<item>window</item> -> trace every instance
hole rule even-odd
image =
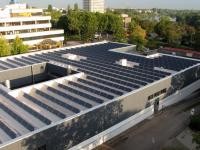
[[[154,94],[154,97],[158,97],[160,94],[160,92],[158,92]]]
[[[167,92],[167,91],[166,87],[165,89],[163,89],[160,91],[153,94],[148,97],[148,99],[149,101],[157,97],[158,97],[163,94]]]
[[[154,99],[152,98],[155,96],[151,95],[148,97],[148,100]]]
[[[163,89],[162,91],[161,89],[161,94],[163,94],[167,92],[167,89]]]

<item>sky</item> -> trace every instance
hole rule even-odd
[[[196,9],[200,10],[200,0],[106,0],[106,7],[113,8],[155,8],[160,8],[179,9]],[[82,6],[82,0],[18,0],[21,2],[25,2],[32,6],[40,7],[43,8],[48,6],[48,4],[51,4],[56,7],[61,8],[67,8],[68,4],[73,5],[74,3],[78,3],[81,8]],[[8,4],[9,0],[0,0],[0,7],[4,7],[4,5]]]

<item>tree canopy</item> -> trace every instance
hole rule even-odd
[[[20,54],[28,52],[28,46],[22,43],[24,42],[18,37],[16,37],[12,43],[11,46],[11,54],[13,55]]]
[[[146,32],[140,25],[136,25],[133,29],[131,33],[130,34],[130,43],[135,44],[137,45],[137,49],[140,50],[142,50],[142,48],[146,43],[147,42],[146,37]]]
[[[77,36],[84,41],[93,40],[96,33],[103,34],[108,34],[112,35],[114,40],[118,41],[122,41],[125,40],[125,31],[123,27],[123,24],[122,19],[118,14],[108,13],[103,14],[99,13],[95,13],[87,12],[86,11],[82,12],[78,10],[70,10],[67,15],[64,15],[59,18],[57,25],[58,28],[66,30],[65,31],[65,35],[68,36]]]
[[[10,49],[10,47],[8,43],[5,38],[1,37],[0,38],[0,57],[7,56],[11,54]]]

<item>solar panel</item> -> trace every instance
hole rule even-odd
[[[49,106],[40,101],[33,97],[25,93],[24,92],[23,96],[34,103],[45,109],[54,114],[63,119],[67,116],[66,115]]]
[[[107,92],[112,93],[118,95],[123,95],[123,92],[121,92],[117,90],[112,89],[105,86],[100,85],[96,83],[88,81],[89,80],[78,79],[79,82],[92,86],[103,90],[105,91],[109,91]]]
[[[7,134],[13,139],[17,137],[17,134],[8,127],[5,123],[0,120],[0,128],[5,131],[6,135]]]
[[[107,94],[103,92],[99,91],[89,87],[79,84],[75,82],[69,81],[68,84],[71,85],[75,86],[79,88],[87,91],[95,94],[99,95],[108,99],[112,99],[115,97],[109,94]]]
[[[22,118],[12,111],[10,109],[0,102],[0,108],[10,115],[11,116],[21,124],[29,130],[32,131],[34,131],[34,127],[29,123]]]
[[[59,87],[71,92],[86,98],[88,98],[88,99],[98,103],[103,103],[104,101],[100,99],[90,95],[86,93],[80,92],[79,90],[73,89],[73,88],[62,84],[58,84],[58,88]],[[63,94],[63,96],[67,96],[68,97],[75,102],[79,103],[80,104],[89,108],[93,107],[92,106],[92,105],[82,101],[78,99],[72,97],[72,96],[67,95],[65,94],[67,93]],[[63,93],[58,93],[61,94]]]
[[[25,110],[31,114],[35,117],[37,118],[46,124],[51,124],[51,121],[45,117],[41,114],[32,109],[23,103],[13,97],[9,95],[5,95],[6,98],[7,96],[8,100],[9,100],[16,104],[17,105]]]
[[[80,111],[80,110],[68,104],[61,101],[56,98],[49,95],[41,91],[37,90],[36,89],[36,94],[40,95],[40,96],[44,97],[49,100],[65,108],[70,110],[71,111],[75,113],[79,113]]]

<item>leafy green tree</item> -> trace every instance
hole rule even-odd
[[[69,11],[68,15],[67,16],[68,25],[69,35],[80,35],[81,27],[81,22],[82,24],[81,20],[81,16],[82,17],[80,12],[78,11]]]
[[[49,12],[51,12],[53,9],[52,5],[50,4],[49,3],[47,10]]]
[[[62,12],[58,11],[59,10],[54,10],[51,5],[49,5],[47,11],[51,17],[51,19],[52,27],[55,28],[57,27],[57,23],[59,19],[62,15]]]
[[[74,10],[76,11],[80,10],[79,9],[78,3],[75,3],[74,6]]]
[[[192,26],[196,28],[196,29],[200,29],[200,14],[198,13],[193,13],[195,14],[191,14],[186,17],[186,22],[187,24]]]
[[[13,55],[20,54],[28,52],[28,46],[22,43],[24,42],[18,37],[16,37],[12,43],[11,46],[11,54]]]
[[[122,18],[118,15],[111,13],[102,14],[98,13],[93,13],[84,11],[84,12],[72,10],[70,10],[67,15],[64,15],[60,17],[58,23],[57,22],[57,27],[65,30],[65,35],[68,37],[72,37],[76,36],[77,37],[81,37],[81,39],[86,41],[91,40],[94,38],[95,33],[107,33],[113,36],[114,40],[119,41],[125,41],[125,32],[123,26]]]
[[[164,36],[168,43],[174,45],[179,45],[182,38],[183,32],[182,33],[182,28],[178,25],[174,23],[170,23],[172,24],[168,24],[166,27],[166,31],[164,32]]]
[[[67,10],[68,12],[71,11],[71,7],[68,3]]]
[[[186,24],[182,25],[182,32],[183,36],[182,37],[182,41],[181,41],[183,45],[184,45],[188,46],[193,47],[194,42],[194,38],[196,31],[194,27]]]
[[[51,19],[54,21],[58,21],[59,19],[62,15],[62,13],[61,12],[56,10],[52,10],[51,13]]]
[[[194,115],[193,117],[192,115],[189,126],[195,133],[193,135],[193,142],[197,144],[196,147],[197,150],[200,150],[200,115]]]
[[[10,51],[10,47],[8,43],[5,38],[1,37],[0,38],[0,57],[7,56],[8,56],[12,53]]]
[[[123,28],[119,28],[119,30],[118,30],[114,33],[113,37],[115,41],[120,42],[126,43],[127,41],[126,37],[125,36],[125,32]]]
[[[200,30],[199,30],[195,33],[194,38],[194,48],[199,51],[200,51]]]
[[[160,35],[159,36],[163,38],[165,42],[169,43],[170,45],[177,46],[181,44],[181,42],[183,34],[183,30],[182,26],[181,26],[178,24],[174,22],[171,22],[168,18],[164,17],[166,18],[162,18],[158,24],[157,24],[155,28],[156,32]]]
[[[140,23],[141,27],[146,30],[147,34],[149,34],[155,31],[154,30],[154,29],[156,25],[156,22],[155,21],[147,20],[141,20]]]
[[[136,20],[132,20],[128,27],[128,33],[131,34],[132,34],[133,31],[137,25],[138,24],[134,21]]]
[[[69,30],[69,25],[68,27],[69,23],[68,18],[66,15],[64,15],[60,17],[57,23],[57,28],[62,29],[63,29],[66,35],[68,34]]]
[[[96,32],[101,33],[106,33],[107,28],[108,24],[108,18],[106,14],[98,13],[96,13],[96,17],[98,22],[98,31]]]
[[[81,37],[83,41],[88,41],[93,39],[95,34],[97,30],[97,22],[98,24],[96,16],[94,13],[86,12],[84,12],[81,16]]]
[[[196,132],[198,133],[194,133],[193,136],[193,142],[195,142],[197,144],[196,149],[199,150],[200,150],[200,133]]]
[[[106,32],[109,34],[113,35],[114,40],[117,41],[125,41],[125,31],[123,27],[123,21],[121,17],[119,16],[121,15],[111,13],[107,13],[109,14],[106,14],[108,18],[108,20]]]
[[[140,25],[139,25],[135,26],[135,27],[131,33],[129,39],[130,39],[130,43],[135,44],[137,45],[137,49],[140,50],[142,50],[143,47],[146,43],[147,42],[146,37],[146,31],[143,29],[142,29]]]
[[[155,29],[156,33],[162,37],[165,37],[166,33],[166,30],[169,24],[171,24],[171,22],[168,17],[162,17],[160,21],[155,27]]]

